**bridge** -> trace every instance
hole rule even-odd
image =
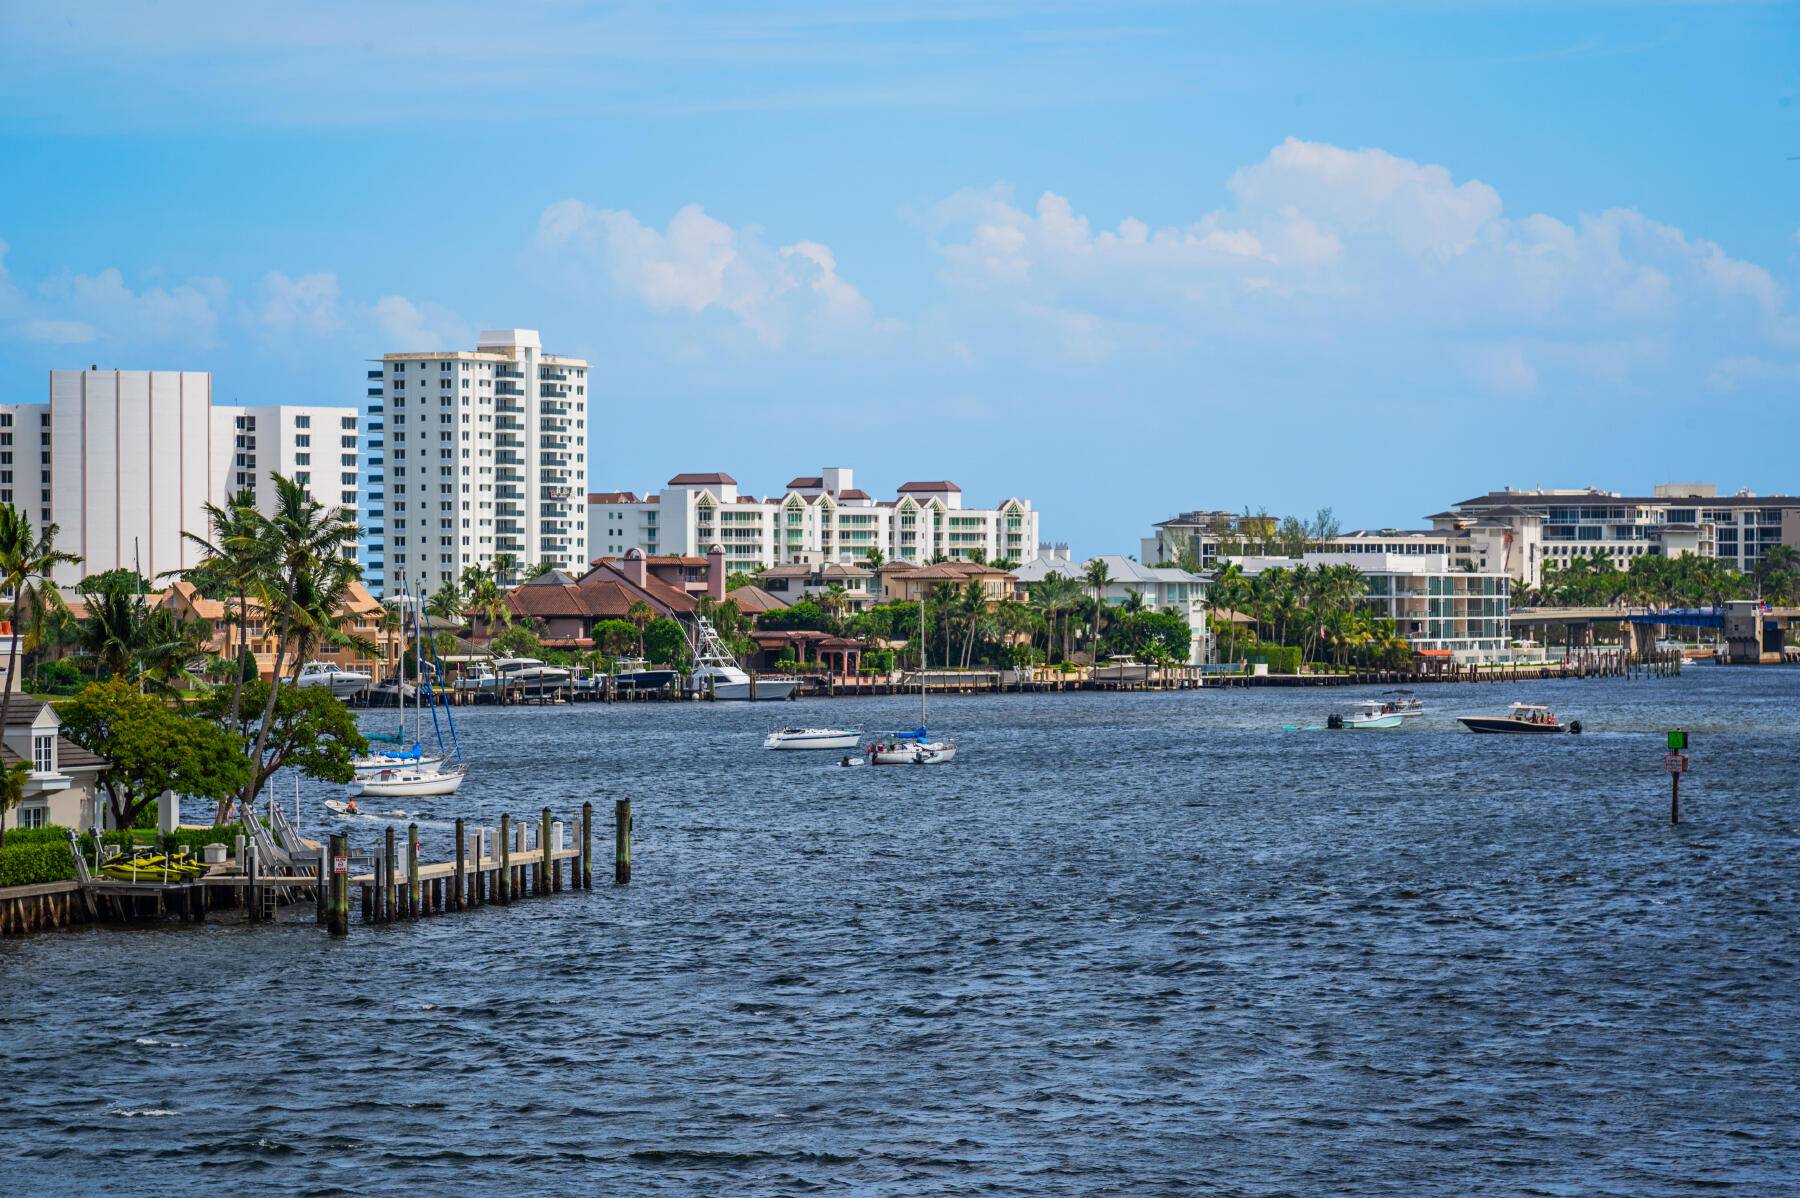
[[[1591,645],[1594,624],[1616,623],[1629,628],[1634,653],[1653,647],[1658,628],[1682,628],[1715,630],[1724,633],[1729,659],[1735,662],[1755,662],[1783,656],[1785,633],[1800,630],[1800,606],[1766,606],[1755,600],[1729,601],[1721,607],[1656,609],[1639,607],[1514,608],[1509,617],[1514,628],[1549,630],[1560,627],[1568,644]]]

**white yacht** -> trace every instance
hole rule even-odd
[[[1404,717],[1399,713],[1385,710],[1382,704],[1370,699],[1360,703],[1351,714],[1331,716],[1328,720],[1328,727],[1336,727],[1345,730],[1386,730],[1400,727]]]
[[[1134,656],[1127,654],[1115,654],[1108,657],[1105,663],[1094,667],[1092,677],[1095,681],[1121,683],[1136,683],[1149,681],[1154,669],[1153,665],[1137,661]]]
[[[371,674],[350,669],[328,661],[316,660],[306,663],[295,680],[295,685],[302,687],[325,687],[336,697],[346,698],[368,689],[372,682]]]
[[[753,689],[750,675],[744,671],[724,644],[709,619],[696,614],[692,641],[693,664],[688,683],[690,691],[701,694],[710,694],[720,700],[746,701],[753,699],[761,701],[783,700],[789,698],[798,684],[798,679],[783,677],[757,677]]]
[[[619,658],[616,663],[613,686],[619,691],[658,691],[666,688],[680,675],[678,670],[652,668],[643,658]]]
[[[932,738],[926,725],[926,704],[927,672],[924,668],[923,647],[925,643],[925,601],[920,597],[920,629],[919,642],[921,646],[920,693],[920,724],[912,731],[886,734],[866,749],[870,763],[880,765],[923,765],[946,764],[955,759],[957,747],[954,741]]]
[[[495,670],[501,687],[517,686],[525,697],[536,697],[562,689],[570,684],[571,672],[565,668],[546,664],[536,658],[522,657],[501,659],[495,662]]]
[[[1382,701],[1383,711],[1395,712],[1405,718],[1418,718],[1424,716],[1425,710],[1423,702],[1414,696],[1411,690],[1396,690],[1383,693],[1396,697]]]
[[[788,728],[769,733],[765,741],[765,748],[777,750],[834,750],[853,749],[858,746],[861,734],[859,729]]]
[[[369,774],[359,774],[349,788],[349,794],[353,796],[388,797],[411,797],[449,795],[457,791],[464,780],[465,772],[460,766],[446,765],[441,760],[439,764],[423,767],[411,766],[386,769]]]

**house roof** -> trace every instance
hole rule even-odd
[[[913,481],[902,484],[896,491],[901,494],[914,493],[952,492],[962,493],[960,489],[956,484],[947,480],[937,480],[935,481]]]
[[[589,492],[587,503],[591,505],[600,504],[635,503],[639,500],[635,493],[628,491],[606,491],[604,492]]]
[[[1009,572],[994,567],[965,562],[946,562],[919,568],[911,577],[915,579],[965,581],[983,577],[999,576],[1010,577]]]
[[[866,492],[860,489],[854,488],[841,490],[838,494],[840,499],[868,500],[872,497]]]
[[[783,600],[758,586],[747,585],[736,588],[727,594],[726,599],[736,602],[740,611],[747,615],[755,615],[784,609],[787,605]]]
[[[57,763],[59,769],[108,769],[111,763],[106,759],[89,751],[66,738],[59,735],[57,739]],[[10,766],[24,760],[9,747],[0,743],[0,766]]]
[[[797,477],[789,481],[787,485],[788,489],[819,488],[823,487],[823,479],[819,476],[808,476],[806,477]]]
[[[647,576],[644,585],[640,587],[625,576],[617,558],[601,558],[578,583],[584,591],[602,582],[615,583],[623,587],[633,598],[645,600],[662,615],[677,615],[693,613],[696,601],[685,590],[671,585],[652,575]]]
[[[666,485],[673,486],[712,485],[737,485],[736,480],[723,472],[711,473],[680,473],[670,479]]]

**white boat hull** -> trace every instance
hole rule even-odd
[[[801,750],[835,750],[856,749],[860,740],[860,732],[855,730],[809,730],[795,733],[773,732],[765,741],[765,747],[772,750],[796,751]]]
[[[372,680],[369,675],[347,674],[308,677],[303,676],[296,680],[295,685],[302,688],[325,688],[336,698],[348,698],[371,688]]]
[[[441,766],[445,759],[442,754],[425,756],[418,758],[392,759],[364,758],[353,761],[353,768],[359,777],[370,775],[386,770],[416,770],[420,771],[435,770]]]
[[[1388,713],[1372,718],[1362,718],[1344,717],[1344,730],[1386,730],[1400,727],[1404,717],[1398,713]]]
[[[456,770],[427,772],[411,771],[393,771],[391,776],[385,777],[379,774],[360,779],[351,785],[350,794],[371,797],[415,797],[448,795],[456,793],[465,777],[463,772]]]
[[[906,743],[900,747],[877,752],[870,755],[874,764],[891,765],[944,764],[954,761],[957,746],[948,742]]]
[[[701,693],[711,693],[719,701],[770,701],[785,700],[790,698],[798,683],[795,679],[758,679],[755,684],[755,695],[751,694],[750,682],[720,682]]]

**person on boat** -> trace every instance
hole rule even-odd
[[[352,798],[347,801],[347,813],[353,815],[358,814],[356,800]]]

